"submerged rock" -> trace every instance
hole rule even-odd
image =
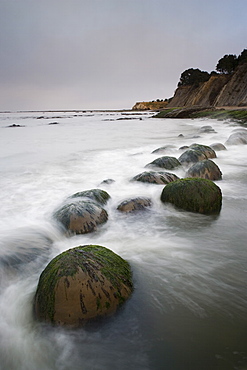
[[[222,194],[220,189],[213,181],[205,179],[197,178],[185,178],[187,179],[182,179],[172,182],[165,186],[162,192],[161,197],[161,201],[165,203],[170,203],[177,207],[185,210],[191,212],[206,214],[217,214],[220,212],[222,203]]]
[[[225,146],[221,143],[214,143],[210,145],[211,148],[216,151],[227,150]]]
[[[105,223],[108,219],[108,215],[105,209],[104,210],[101,206],[90,199],[86,200],[76,200],[64,205],[54,213],[54,217],[58,222],[62,224],[68,234],[83,234],[92,232],[96,230],[98,225]]]
[[[86,191],[78,192],[69,197],[72,198],[88,198],[102,205],[105,205],[110,198],[110,196],[106,191],[99,189],[91,189]]]
[[[160,153],[164,153],[171,150],[174,150],[175,146],[173,145],[165,145],[165,146],[158,148],[153,151],[152,150],[152,154]]]
[[[41,274],[34,299],[34,311],[36,319],[52,324],[77,327],[81,326],[90,320],[112,314],[122,305],[131,294],[133,290],[132,275],[129,263],[110,250],[104,247],[96,245],[88,245],[74,248],[62,253],[53,259],[47,266]]]
[[[158,158],[153,161],[146,166],[147,167],[157,167],[164,168],[170,170],[180,166],[181,164],[175,157],[165,156]]]
[[[130,212],[144,210],[148,207],[151,207],[152,203],[151,199],[143,197],[136,197],[138,198],[134,198],[126,200],[125,200],[118,205],[117,210],[128,213]]]
[[[208,125],[204,126],[202,126],[199,131],[201,133],[216,133],[216,132],[213,128],[212,126]]]
[[[238,131],[231,134],[225,143],[227,145],[246,145],[247,143],[247,131],[241,131],[243,130],[239,131]]]
[[[161,185],[167,184],[172,181],[179,179],[177,175],[171,173],[160,171],[159,172],[155,171],[146,171],[142,173],[135,176],[132,180],[133,181],[138,181],[146,183],[157,184],[163,184]]]
[[[192,177],[208,179],[213,181],[222,179],[222,173],[217,165],[211,160],[204,160],[194,164],[188,171],[187,174],[188,177]]]

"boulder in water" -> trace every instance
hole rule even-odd
[[[137,211],[144,210],[148,208],[146,207],[151,207],[152,203],[151,199],[143,197],[136,197],[138,198],[134,198],[126,200],[122,202],[118,205],[117,210],[127,213]]]
[[[144,183],[159,184],[163,184],[161,185],[167,184],[172,181],[179,179],[177,175],[168,172],[158,171],[160,172],[154,171],[146,171],[142,173],[135,176],[132,180],[133,181],[139,181]]]
[[[161,201],[165,203],[170,203],[177,207],[187,211],[205,214],[217,214],[220,212],[222,203],[222,194],[220,189],[213,181],[205,179],[197,178],[185,178],[170,183],[165,186],[162,192],[161,197]]]
[[[227,150],[225,146],[221,143],[214,143],[209,146],[215,151]]]
[[[215,158],[217,157],[215,151],[209,146],[204,145],[200,144],[193,144],[189,147],[192,149],[202,153],[206,156],[207,159],[211,158]]]
[[[86,200],[77,200],[71,202],[66,204],[59,209],[54,213],[54,218],[62,224],[68,234],[83,234],[92,232],[96,230],[98,225],[105,223],[108,219],[108,215],[105,209],[102,208],[101,205],[96,203],[90,199]]]
[[[222,179],[222,173],[217,165],[211,160],[204,160],[196,163],[188,170],[187,175],[188,177],[192,177],[208,179],[213,181]]]
[[[164,153],[168,151],[174,150],[175,146],[173,145],[165,145],[165,146],[158,148],[153,151],[152,150],[152,154],[160,153]]]
[[[170,170],[180,166],[181,164],[175,157],[165,156],[158,158],[153,161],[146,166],[147,167],[157,167],[164,168]]]
[[[86,191],[78,192],[69,197],[72,198],[88,198],[102,205],[105,205],[110,198],[110,196],[106,191],[99,189],[91,189]]]
[[[112,314],[126,301],[133,291],[132,275],[129,263],[110,250],[104,247],[96,245],[87,245],[70,249],[62,253],[53,259],[47,266],[41,274],[34,299],[34,312],[37,319],[51,324],[78,327],[91,320]]]
[[[207,159],[206,155],[200,151],[196,150],[193,148],[191,148],[182,153],[180,157],[178,159],[180,163],[186,166],[190,165],[191,163],[195,163],[199,161]]]
[[[239,131],[232,133],[229,137],[225,143],[227,145],[246,145],[247,143],[247,131]]]

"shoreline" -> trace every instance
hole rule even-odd
[[[185,107],[167,108],[163,110],[160,110],[157,114],[152,117],[157,118],[180,118],[178,119],[188,118],[192,119],[199,118],[204,118],[222,120],[230,120],[246,125],[247,123],[247,107],[233,107],[229,106],[225,107],[199,107],[193,106],[195,107]]]

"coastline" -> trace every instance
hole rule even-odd
[[[168,108],[160,111],[152,117],[157,118],[204,118],[222,120],[231,120],[247,126],[247,107],[233,107],[229,106],[221,107],[199,107],[193,106],[195,107],[184,107]]]

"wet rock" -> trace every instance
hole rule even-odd
[[[138,198],[134,198],[126,200],[125,200],[118,205],[117,210],[127,213],[137,211],[144,210],[149,207],[151,207],[152,203],[151,199],[143,197],[136,197]]]
[[[153,152],[152,150],[152,154],[163,153],[167,152],[168,151],[172,150],[176,147],[173,145],[166,145],[164,146],[154,150]]]
[[[21,228],[16,230],[12,230],[12,235],[9,237],[1,237],[0,244],[0,267],[5,269],[18,270],[22,269],[31,262],[35,262],[44,263],[44,261],[47,257],[53,242],[53,234],[49,230],[45,230],[34,228]]]
[[[209,146],[204,145],[200,144],[193,144],[189,147],[192,149],[202,153],[206,156],[207,159],[211,158],[215,158],[217,157],[215,151]]]
[[[221,143],[214,143],[210,145],[211,148],[216,151],[227,150],[225,146]]]
[[[202,126],[199,131],[201,133],[216,133],[216,132],[213,128],[212,126],[208,125],[206,126]]]
[[[170,170],[179,167],[181,164],[175,157],[165,156],[158,158],[153,161],[147,165],[145,166],[148,167],[157,167],[164,168]]]
[[[196,163],[191,167],[190,168],[187,173],[187,177],[192,177],[208,179],[214,181],[222,179],[222,173],[217,165],[211,160],[204,160]]]
[[[109,185],[115,182],[115,180],[111,179],[106,179],[102,181],[100,185]]]
[[[227,145],[246,145],[247,143],[247,132],[243,131],[238,131],[233,133],[232,133],[229,137],[225,143]]]
[[[104,247],[96,245],[86,245],[67,250],[56,257],[50,262],[41,274],[34,299],[34,311],[36,319],[52,324],[76,327],[80,327],[89,321],[112,314],[128,299],[133,290],[132,275],[129,263],[110,250]]]
[[[102,205],[105,205],[110,198],[110,196],[106,191],[99,189],[91,189],[86,191],[78,192],[69,197],[72,198],[88,198]]]
[[[108,215],[105,209],[103,209],[100,205],[89,199],[87,200],[76,200],[64,205],[54,213],[54,219],[58,221],[62,225],[65,230],[67,234],[83,234],[92,232],[96,230],[98,226],[104,223],[108,220]]]
[[[180,146],[179,150],[185,150],[189,148],[189,146],[185,145],[181,147]]]
[[[217,214],[220,212],[222,203],[222,194],[220,189],[213,181],[205,179],[197,178],[185,178],[170,183],[165,186],[162,192],[161,197],[161,201],[165,203],[170,203],[177,207],[187,211],[192,212],[204,214]]]
[[[160,172],[154,171],[146,171],[142,173],[135,176],[132,180],[133,181],[139,181],[144,183],[157,184],[163,184],[161,185],[167,184],[172,181],[179,179],[177,175],[168,172],[158,171]]]
[[[6,127],[12,128],[23,127],[26,127],[24,125],[16,124],[12,124]]]
[[[191,163],[195,163],[199,161],[207,159],[206,155],[200,151],[191,148],[187,150],[183,153],[181,155],[178,159],[181,164],[187,166],[191,164]]]

